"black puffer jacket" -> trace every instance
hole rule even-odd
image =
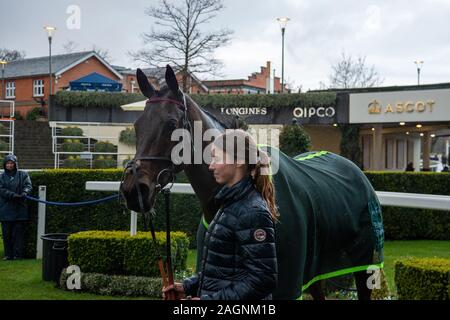
[[[254,186],[250,177],[242,180],[231,187],[224,186],[215,198],[223,205],[209,226],[204,241],[202,266],[198,275],[183,281],[184,290],[187,295],[198,296],[203,300],[249,300],[271,299],[271,295],[277,285],[277,266],[274,225],[266,203]]]

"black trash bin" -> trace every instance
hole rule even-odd
[[[43,241],[43,249],[42,272],[42,276],[44,281],[52,281],[59,282],[61,271],[68,266],[68,255],[67,246],[68,238],[69,234],[59,233],[54,233],[52,234],[46,234],[40,237]]]

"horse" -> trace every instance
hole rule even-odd
[[[373,189],[362,171],[350,161],[338,155],[327,152],[301,154],[293,158],[269,148],[269,154],[279,162],[279,170],[273,176],[280,217],[276,227],[276,243],[279,274],[277,288],[273,295],[274,299],[298,299],[307,288],[315,300],[325,300],[321,280],[338,275],[353,273],[359,299],[370,299],[372,287],[369,283],[372,276],[367,270],[371,265],[382,266],[383,231],[380,204]],[[194,100],[181,91],[173,69],[167,64],[165,75],[166,84],[157,90],[151,85],[143,72],[138,68],[136,75],[141,93],[148,98],[144,111],[134,123],[136,134],[136,154],[131,164],[125,170],[120,192],[125,199],[127,208],[137,212],[149,212],[154,206],[157,193],[171,181],[171,175],[184,171],[201,205],[203,215],[197,231],[197,247],[202,248],[203,235],[219,208],[213,196],[222,188],[215,180],[205,161],[195,162],[174,162],[171,157],[173,148],[179,143],[170,139],[175,129],[184,129],[191,134],[195,123],[201,123],[202,137],[209,129],[222,133],[230,127],[196,104]],[[206,151],[211,141],[204,140],[199,144],[190,146],[191,158]],[[201,259],[202,250],[198,250],[197,267]]]

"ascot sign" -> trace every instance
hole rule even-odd
[[[450,88],[438,88],[440,89],[416,90],[384,91],[365,92],[349,94],[349,123],[384,123],[407,122],[437,122],[450,121]]]
[[[427,110],[432,113],[433,109],[434,104],[435,106],[435,101],[431,100],[426,101],[419,101],[415,102],[411,101],[403,102],[398,102],[394,104],[389,103],[383,107],[379,101],[375,99],[369,103],[368,108],[368,114],[395,113],[401,113],[405,112],[409,113],[416,112],[424,112]]]

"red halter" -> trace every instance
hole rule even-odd
[[[165,102],[169,102],[174,104],[178,106],[182,111],[185,111],[186,107],[180,102],[172,99],[164,98],[151,98],[147,100],[147,103]]]

